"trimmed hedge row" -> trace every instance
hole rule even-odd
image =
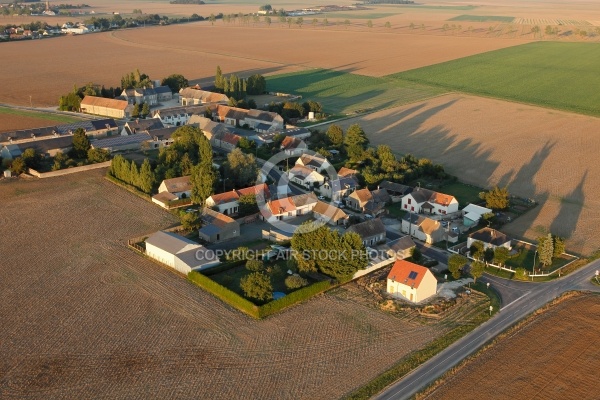
[[[219,284],[200,273],[192,271],[188,275],[188,280],[207,291],[211,293],[222,301],[255,318],[260,318],[259,307],[243,297]]]
[[[280,299],[272,301],[259,307],[259,318],[264,318],[294,304],[301,302],[329,289],[331,285],[330,281],[321,281],[305,287],[288,294]]]
[[[119,186],[140,197],[145,200],[150,201],[152,201],[152,197],[149,195],[143,192],[121,180],[111,175],[109,171],[105,176],[106,179]]]
[[[211,293],[222,301],[239,310],[257,319],[264,318],[292,305],[308,299],[331,288],[331,281],[321,281],[293,292],[280,299],[272,301],[261,306],[256,305],[250,301],[214,281],[208,277],[198,272],[193,271],[188,274],[188,280],[205,290]]]

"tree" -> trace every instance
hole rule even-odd
[[[468,258],[458,254],[454,254],[449,257],[448,262],[448,268],[452,275],[454,279],[460,278],[462,268],[468,263]]]
[[[191,177],[190,175],[191,185],[191,199],[194,204],[204,205],[207,198],[212,195],[214,185],[216,181],[216,174],[212,166],[212,161],[210,165],[203,162],[193,167]]]
[[[247,83],[247,91],[246,89],[247,94],[255,95],[259,95],[265,93],[267,89],[266,81],[263,75],[258,74],[254,74],[248,78]]]
[[[545,34],[549,36],[553,34],[553,28],[549,25],[548,24],[545,28]]]
[[[264,264],[262,260],[251,259],[246,261],[245,268],[249,271],[254,272],[258,272],[264,270]]]
[[[25,172],[27,167],[25,162],[23,158],[21,157],[16,157],[12,162],[10,166],[10,169],[14,175],[19,175]]]
[[[379,161],[380,167],[383,172],[390,173],[399,169],[398,162],[395,156],[392,152],[390,147],[387,145],[379,145],[377,148],[377,160]]]
[[[358,124],[352,124],[348,129],[345,136],[344,140],[344,144],[348,147],[355,145],[357,145],[365,149],[369,142],[365,132]]]
[[[96,163],[104,162],[109,160],[110,158],[110,153],[109,151],[104,149],[90,148],[87,153],[87,158],[89,162]],[[55,163],[56,161],[56,155],[55,157]]]
[[[494,262],[499,265],[501,266],[508,260],[510,253],[509,255],[509,250],[505,247],[496,247],[494,250]]]
[[[373,26],[373,22],[370,20],[367,21],[367,26],[368,28],[372,28]]]
[[[480,241],[474,241],[469,249],[471,255],[474,259],[479,260],[484,256],[485,249],[484,248],[484,244]]]
[[[485,249],[483,256],[483,260],[484,260],[486,264],[492,262],[494,258],[495,252],[493,251],[495,250],[490,247],[490,248]]]
[[[300,27],[298,28],[302,28],[302,27],[304,20],[303,22],[303,17],[298,17],[296,20],[296,24]]]
[[[323,25],[326,26],[330,25],[329,24],[329,22],[327,18],[326,17],[323,21]]]
[[[540,263],[546,268],[552,264],[552,259],[554,251],[554,245],[551,233],[548,233],[548,235],[544,237],[540,237],[538,240],[538,251]]]
[[[55,171],[64,168],[66,161],[67,163],[68,157],[60,151],[55,154],[54,159],[54,163],[51,170]]]
[[[140,112],[142,117],[145,118],[150,112],[150,107],[148,103],[146,102],[144,102],[142,106],[141,112]]]
[[[409,26],[411,30],[414,30],[416,26],[412,21]]]
[[[239,206],[238,211],[238,215],[243,216],[250,215],[259,212],[258,204],[257,203],[256,196],[251,194],[247,194],[239,197],[238,202]]]
[[[477,279],[483,275],[485,269],[485,265],[483,262],[479,261],[475,261],[471,263],[470,269],[470,273],[473,278],[475,283],[476,283]]]
[[[349,19],[345,19],[347,20],[344,20],[344,22],[346,29],[347,29],[350,24],[350,20]]]
[[[413,261],[415,262],[419,262],[421,261],[423,257],[421,252],[417,247],[413,247],[411,251],[411,256]]]
[[[209,17],[210,18],[208,18],[211,23],[211,25],[214,25],[214,23],[216,19],[215,15],[212,12]]]
[[[300,288],[305,286],[308,285],[308,280],[307,280],[299,275],[297,274],[293,274],[295,275],[288,276],[285,280],[285,284],[288,289],[292,290]]]
[[[259,272],[254,272],[240,279],[240,286],[246,297],[262,302],[266,302],[272,299],[273,288],[269,277],[263,273]]]
[[[496,185],[493,189],[487,192],[482,192],[478,195],[481,199],[486,201],[486,207],[491,208],[497,210],[503,210],[509,208],[509,201],[510,195],[507,188],[508,187],[500,188]]]
[[[267,16],[265,18],[265,22],[269,28],[271,25],[272,21],[271,17]]]
[[[390,27],[391,29],[391,23],[388,21],[387,21],[384,26],[389,29]]]
[[[215,80],[214,84],[216,89],[223,92],[224,90],[224,78],[222,74],[220,66],[217,66],[216,71]]]
[[[83,128],[77,128],[73,134],[73,143],[71,153],[72,157],[78,159],[87,158],[87,153],[91,146],[88,138]]]
[[[21,156],[21,157],[25,163],[28,168],[32,168],[34,169],[38,167],[41,157],[34,148],[28,148],[26,149],[25,149]]]
[[[565,252],[565,244],[563,239],[557,236],[553,236],[554,240],[553,255],[554,258],[559,257]]]
[[[140,105],[136,103],[137,104],[134,104],[131,116],[134,118],[138,118],[140,115]]]
[[[197,212],[180,212],[180,221],[184,230],[188,231],[192,231],[197,229],[200,227],[201,223]]]
[[[224,167],[227,175],[231,177],[237,187],[246,187],[251,185],[256,181],[258,172],[258,165],[253,154],[244,154],[238,147],[228,154],[227,158],[227,162]]]
[[[540,27],[536,25],[537,26],[532,27],[531,30],[531,31],[534,35],[534,37],[541,31]]]
[[[150,194],[154,185],[155,181],[155,177],[153,172],[148,158],[145,158],[142,164],[139,175],[139,187],[144,193]]]
[[[179,74],[172,74],[162,80],[161,85],[166,86],[170,88],[173,93],[178,93],[180,89],[184,88],[189,86],[189,82],[183,75]]]
[[[331,125],[330,125],[326,132],[326,134],[331,144],[337,147],[342,145],[344,141],[344,134],[342,128],[337,125],[333,124]]]
[[[514,277],[515,279],[522,280],[526,280],[528,275],[528,273],[526,269],[524,268],[516,268],[515,270]]]

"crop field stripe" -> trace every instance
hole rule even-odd
[[[416,83],[383,77],[372,77],[331,70],[319,69],[310,70],[271,76],[266,77],[269,90],[273,91],[300,94],[305,98],[321,102],[327,112],[338,113],[348,113],[360,110],[385,108],[414,102],[442,94],[445,90]]]
[[[489,16],[467,15],[460,15],[455,17],[448,19],[448,21],[462,21],[485,22],[503,22],[512,23],[516,18],[509,16]]]
[[[80,121],[81,119],[64,115],[55,114],[39,112],[16,109],[5,107],[0,107],[0,114],[4,114],[22,116],[32,118],[54,121],[68,123]]]
[[[600,92],[596,89],[600,84],[600,76],[597,72],[597,67],[600,63],[600,48],[597,44],[587,43],[572,43],[538,42],[498,50],[391,75],[389,77],[442,88],[526,103],[592,115],[600,115]]]

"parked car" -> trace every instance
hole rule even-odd
[[[325,197],[323,196],[318,196],[318,198],[317,196],[318,200],[325,200]]]
[[[452,230],[452,232],[459,234],[460,232],[459,228],[457,227],[453,227]]]
[[[448,226],[448,222],[446,221],[442,221],[441,224],[443,227],[447,227]]]
[[[365,219],[369,220],[374,218],[373,216],[369,214],[365,214],[364,217]]]

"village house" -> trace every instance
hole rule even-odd
[[[281,144],[280,148],[286,155],[290,156],[302,154],[307,148],[306,143],[300,139],[294,137],[286,136],[283,140]]]
[[[475,226],[479,223],[480,219],[486,214],[492,213],[492,209],[476,205],[470,203],[462,210],[463,216],[463,224],[468,227]]]
[[[467,243],[467,247],[470,248],[474,242],[478,241],[483,243],[484,249],[494,249],[500,247],[504,247],[511,251],[512,245],[512,240],[506,235],[494,229],[486,227],[472,233],[468,236]]]
[[[356,190],[349,195],[346,200],[347,205],[352,209],[375,216],[384,212],[385,205],[390,202],[390,198],[385,189],[379,189],[371,192],[368,188]]]
[[[168,127],[164,128],[154,129],[150,132],[152,137],[152,141],[148,143],[148,148],[152,148],[157,149],[165,147],[169,147],[175,141],[171,136],[179,127]]]
[[[356,170],[345,167],[341,167],[337,173],[338,177],[351,177],[349,176],[355,177],[357,174],[358,176],[358,171]]]
[[[85,113],[105,116],[118,119],[129,118],[134,107],[126,101],[122,100],[104,98],[100,97],[86,95],[80,104],[80,108],[81,112]]]
[[[30,148],[34,149],[36,153],[44,157],[53,157],[60,152],[64,154],[71,150],[73,142],[73,137],[69,135],[70,136],[60,136],[48,138],[49,139],[35,141],[22,143],[17,145],[23,153],[26,149]]]
[[[402,225],[401,229],[403,233],[406,233],[428,244],[432,244],[446,239],[446,233],[444,228],[439,221],[420,215],[407,213],[402,219]]]
[[[290,181],[302,186],[305,188],[310,190],[323,184],[325,179],[321,174],[314,170],[309,168],[302,165],[296,165],[288,171],[288,176]]]
[[[265,184],[261,184],[250,187],[230,191],[218,194],[214,194],[207,198],[205,203],[207,207],[213,208],[217,207],[219,212],[225,215],[234,215],[238,213],[239,209],[239,198],[246,195],[252,195],[256,197],[258,201],[267,201],[270,197],[270,192],[268,186]]]
[[[189,198],[191,195],[191,186],[190,176],[183,176],[185,177],[172,178],[163,180],[158,190],[158,194],[152,196],[152,201],[164,208],[169,208],[169,203],[176,200]],[[131,136],[137,136],[136,134]]]
[[[64,135],[71,135],[79,128],[83,129],[90,139],[103,137],[109,135],[118,134],[118,128],[114,119],[102,119],[98,120],[94,120],[80,121],[72,123],[60,125],[26,129],[0,133],[0,143],[8,144],[12,144],[35,141],[58,137]]]
[[[402,209],[417,213],[443,215],[450,214],[458,211],[459,204],[454,196],[448,195],[417,187],[410,193],[404,196],[401,201],[401,205]]]
[[[399,260],[408,258],[412,256],[412,251],[416,248],[416,244],[409,235],[388,242],[377,247],[380,250],[385,252],[389,258]]]
[[[206,269],[218,265],[220,261],[214,252],[186,238],[170,232],[158,231],[148,237],[145,241],[145,252],[147,256],[168,266],[185,275],[192,271]]]
[[[213,113],[213,120],[233,126],[243,126],[247,125],[248,128],[256,130],[261,133],[271,132],[285,128],[284,127],[284,122],[282,117],[277,113],[253,109],[248,110],[224,105],[218,105]]]
[[[12,160],[22,155],[22,153],[21,149],[18,145],[14,144],[8,144],[3,146],[2,146],[0,150],[0,156],[4,162],[4,160]]]
[[[333,205],[320,201],[318,201],[312,210],[314,218],[318,221],[321,221],[328,224],[336,226],[339,225],[347,225],[349,220],[349,216],[341,209],[338,208]]]
[[[133,105],[136,104],[142,104],[146,103],[151,106],[158,104],[158,95],[154,88],[133,88],[129,89],[126,89],[122,91],[121,95],[116,98],[122,99]]]
[[[185,107],[179,107],[159,109],[152,112],[152,117],[160,120],[164,125],[169,127],[174,126],[180,126],[188,124],[188,122],[193,115],[199,115],[203,116],[209,108],[209,106],[187,106]]]
[[[157,96],[157,99],[159,102],[164,101],[169,101],[173,99],[173,92],[172,92],[170,87],[168,86],[158,86],[154,88]]]
[[[394,296],[400,297],[414,303],[418,303],[428,299],[437,293],[437,280],[430,270],[425,267],[403,260],[397,260],[390,271],[387,278],[387,292]]]
[[[317,197],[312,192],[310,193],[287,197],[275,200],[268,201],[265,205],[265,209],[262,210],[263,218],[270,222],[270,223],[284,220],[307,214],[314,208],[318,201]]]
[[[367,247],[376,245],[385,241],[386,237],[386,232],[385,227],[383,223],[380,219],[372,219],[349,227],[346,232],[354,232],[360,235],[363,243]]]
[[[358,182],[353,175],[341,177],[340,178],[338,174],[338,179],[332,180],[326,180],[323,185],[319,189],[319,193],[323,196],[327,197],[335,201],[341,201],[343,197],[348,195],[355,190],[358,186]]]
[[[296,160],[295,164],[309,168],[320,173],[329,168],[331,168],[331,165],[328,160],[324,157],[319,155],[303,154]]]
[[[230,151],[234,150],[237,146],[241,138],[242,137],[234,133],[226,132],[219,132],[211,137],[210,141],[211,145],[222,149]]]
[[[209,208],[204,208],[201,216],[202,226],[199,230],[199,238],[207,242],[213,243],[241,236],[240,235],[240,224],[230,217]]]
[[[401,201],[402,197],[412,192],[413,188],[412,187],[388,181],[383,181],[378,185],[378,189],[385,189],[389,195],[392,202],[395,203]]]
[[[125,136],[127,135],[131,135],[143,132],[149,133],[149,131],[156,129],[164,128],[164,126],[160,120],[152,118],[148,119],[138,119],[131,121],[126,122],[124,126],[121,131],[121,135]]]
[[[228,95],[212,92],[211,92],[192,87],[180,89],[179,94],[182,107],[183,106],[193,105],[212,104],[228,104],[229,100]]]

